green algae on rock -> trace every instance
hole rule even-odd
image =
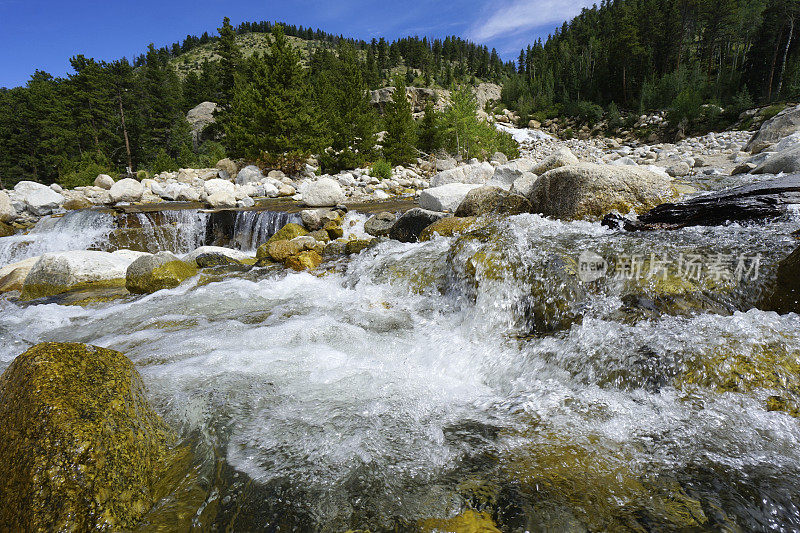
[[[192,264],[180,260],[169,252],[159,252],[161,253],[141,257],[135,261],[128,267],[125,284],[127,289],[132,293],[147,294],[160,290],[173,288],[197,273],[197,268]]]
[[[435,234],[446,237],[451,237],[457,234],[463,233],[475,225],[477,217],[461,217],[453,216],[440,219],[434,222],[421,231],[418,241],[423,242],[431,240]]]
[[[146,401],[142,380],[131,362],[120,352],[78,343],[40,343],[16,358],[0,378],[0,522],[11,531],[106,531],[132,528],[151,507],[157,498],[154,490],[175,437]]]
[[[302,226],[296,223],[288,223],[279,230],[263,244],[258,247],[256,255],[256,259],[259,260],[269,258],[270,255],[268,249],[269,244],[283,240],[290,241],[296,237],[308,235],[309,232]]]

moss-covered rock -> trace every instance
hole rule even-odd
[[[284,262],[287,258],[304,250],[302,244],[293,241],[285,240],[280,240],[267,243],[266,247],[267,251],[267,256],[272,260],[278,262]]]
[[[303,251],[286,259],[285,264],[286,267],[297,271],[312,270],[319,266],[322,262],[322,258],[316,251],[310,250],[312,251]]]
[[[41,343],[17,357],[0,378],[0,522],[9,531],[97,531],[129,529],[150,509],[157,497],[154,490],[168,456],[168,448],[174,437],[146,400],[141,379],[131,362],[119,352],[82,344]]]
[[[351,239],[346,243],[345,248],[345,254],[357,254],[366,249],[374,245],[377,241],[377,239]]]
[[[194,264],[182,261],[169,252],[160,252],[160,253],[141,257],[132,263],[127,270],[125,286],[131,293],[146,294],[160,290],[174,288],[187,279],[197,274],[197,269]]]
[[[455,216],[462,217],[479,216],[492,213],[507,215],[513,215],[530,212],[531,207],[530,202],[525,197],[494,186],[485,186],[470,190],[455,212]]]
[[[329,235],[327,231],[323,230],[315,230],[308,234],[316,240],[323,243],[327,243],[331,240]]]
[[[441,236],[450,237],[468,230],[476,223],[477,217],[447,217],[436,221],[422,230],[419,237],[419,241],[430,241],[436,233]]]
[[[446,519],[426,519],[419,522],[419,531],[426,533],[442,532],[455,533],[501,533],[488,513],[481,513],[471,510],[467,510],[462,513],[452,518]]]
[[[3,222],[0,222],[0,238],[5,237],[11,236],[15,234],[15,229],[10,225]]]
[[[342,225],[341,220],[333,220],[328,222],[323,226],[323,230],[327,232],[330,240],[334,240],[343,237],[343,229]]]
[[[258,247],[255,259],[260,260],[265,258],[269,258],[269,254],[268,247],[270,243],[284,240],[289,241],[295,238],[295,237],[308,235],[308,231],[301,225],[294,223],[288,223],[279,230],[265,243]]]
[[[229,256],[217,253],[202,253],[195,258],[195,262],[199,268],[206,268],[226,266],[244,266],[243,263]]]

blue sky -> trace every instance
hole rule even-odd
[[[507,59],[515,57],[521,47],[539,37],[544,37],[560,24],[593,3],[586,0],[433,0],[429,1],[303,0],[117,0],[68,2],[48,0],[0,0],[0,86],[12,87],[25,84],[36,68],[60,77],[69,72],[68,58],[79,53],[105,61],[142,53],[151,41],[158,47],[182,40],[188,34],[214,33],[224,16],[229,16],[234,24],[247,20],[274,20],[321,29],[333,33],[366,39],[383,36],[389,40],[408,35],[437,37],[456,34],[495,48]]]

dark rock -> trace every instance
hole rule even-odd
[[[369,218],[364,225],[364,231],[369,234],[375,236],[387,236],[395,223],[397,218],[395,214],[388,212],[382,212]]]
[[[762,306],[763,308],[776,311],[780,313],[787,313],[791,312],[800,313],[800,248],[797,248],[787,257],[780,262],[777,271],[776,285],[771,295]]]
[[[800,174],[794,174],[729,189],[693,198],[683,202],[662,204],[639,216],[637,221],[608,216],[603,220],[603,224],[612,227],[622,227],[629,230],[672,229],[690,226],[704,226],[719,225],[728,222],[761,220],[779,217],[785,214],[789,205],[800,203]]]
[[[11,236],[15,234],[15,229],[11,226],[2,222],[0,222],[0,237],[4,237]]]
[[[418,208],[414,208],[401,215],[392,227],[389,233],[390,238],[403,242],[416,242],[424,229],[434,222],[440,219],[450,215],[443,213]]]
[[[530,212],[531,208],[530,202],[524,197],[520,195],[512,193],[498,187],[486,186],[469,191],[464,199],[459,206],[455,213],[455,217],[464,217],[479,216],[492,213],[511,215]]]
[[[218,253],[204,253],[197,256],[195,260],[199,268],[204,268],[224,266],[244,266],[242,263],[234,259]]]
[[[6,531],[86,531],[131,530],[159,498],[156,488],[170,453],[168,447],[176,438],[147,403],[141,378],[131,362],[122,353],[98,347],[73,343],[42,343],[33,347],[15,359],[0,378],[0,522]]]

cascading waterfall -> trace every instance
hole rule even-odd
[[[43,217],[30,232],[0,239],[0,266],[43,254],[43,253],[96,248],[101,249],[107,245],[110,235],[116,227],[114,215],[93,210],[71,211],[60,217]]]
[[[195,210],[168,210],[154,213],[139,213],[135,215],[138,225],[142,232],[144,238],[141,242],[145,245],[147,251],[153,253],[166,250],[177,254],[187,253],[205,244],[206,230],[209,214]]]
[[[236,213],[233,229],[233,234],[231,245],[244,251],[252,251],[265,242],[275,233],[289,222],[301,223],[300,215],[295,213],[268,211],[241,211]]]
[[[596,223],[555,221],[530,214],[482,222],[463,235],[410,244],[386,240],[345,262],[335,262],[325,276],[259,268],[212,283],[189,283],[148,296],[83,308],[53,304],[23,306],[0,297],[0,370],[34,342],[53,340],[86,342],[122,351],[135,362],[160,413],[204,454],[197,461],[205,465],[194,492],[205,494],[205,501],[175,495],[161,508],[176,509],[207,529],[260,530],[267,524],[283,530],[418,530],[428,517],[448,518],[466,509],[488,512],[503,531],[587,530],[739,530],[800,529],[800,425],[795,417],[800,413],[800,317],[755,309],[779,261],[797,246],[793,215],[769,225],[734,225],[632,234],[608,229]],[[761,256],[760,272],[748,268],[745,279],[717,277],[713,269],[696,278],[676,271],[680,260],[697,255],[709,269],[723,254],[735,269],[737,257]],[[253,247],[268,237],[254,213],[240,213],[240,247]],[[607,276],[580,283],[581,256],[609,260]],[[612,275],[634,256],[642,259],[641,276]],[[344,224],[358,236],[363,219],[353,215]],[[655,268],[668,260],[676,262],[663,274]]]

